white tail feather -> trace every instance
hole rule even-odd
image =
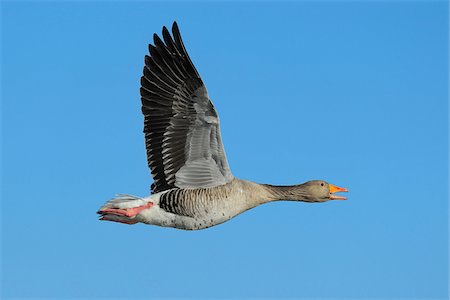
[[[137,196],[125,194],[118,194],[115,196],[117,197],[110,200],[103,205],[100,209],[100,210],[108,208],[120,209],[124,209],[131,208],[147,204],[148,201],[146,201],[142,198]]]

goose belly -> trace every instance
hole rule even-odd
[[[159,199],[159,208],[166,213],[166,219],[161,226],[169,226],[189,230],[204,229],[227,221],[247,209],[242,204],[246,202],[229,193],[218,193],[211,189],[195,189],[189,190],[175,189],[161,195]]]

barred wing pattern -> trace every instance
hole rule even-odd
[[[211,187],[226,184],[233,179],[225,154],[220,133],[219,119],[213,105],[208,96],[207,91],[197,71],[189,58],[181,38],[177,25],[175,21],[172,28],[173,39],[165,26],[162,32],[164,42],[154,33],[154,45],[149,45],[150,56],[145,56],[145,65],[141,82],[141,89],[142,111],[145,117],[144,122],[144,129],[148,162],[154,182],[152,186],[153,193],[173,188],[192,188]]]

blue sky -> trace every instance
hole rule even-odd
[[[2,2],[2,248],[2,298],[212,298],[296,298],[447,299],[448,290],[448,5],[445,1],[351,2],[166,2]],[[318,178],[350,189],[349,200],[317,204],[282,202],[263,205],[215,228],[194,232],[139,225],[132,226],[98,221],[94,211],[116,193],[148,194],[151,180],[146,164],[139,93],[139,80],[151,35],[177,20],[189,54],[206,84],[221,119],[222,134],[231,168],[236,177],[271,184],[294,184]]]

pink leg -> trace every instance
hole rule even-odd
[[[146,209],[150,208],[154,205],[153,204],[152,202],[148,202],[147,204],[140,206],[124,209],[107,208],[103,209],[98,212],[100,214],[110,214],[129,217],[134,217],[142,211]]]

